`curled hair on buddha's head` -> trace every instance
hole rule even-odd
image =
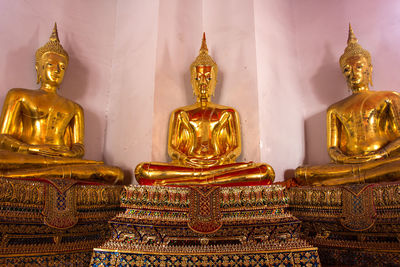
[[[211,73],[212,79],[210,83],[210,87],[212,90],[211,95],[214,95],[214,92],[217,80],[218,68],[217,64],[215,62],[212,58],[208,53],[208,50],[206,42],[206,37],[204,32],[203,35],[202,44],[200,49],[199,54],[195,60],[190,66],[191,76],[191,81],[193,89],[193,91],[196,87],[194,83],[195,83],[196,73],[196,67],[199,66],[209,66],[212,68]],[[194,91],[195,96],[196,95],[200,94],[199,93]]]
[[[54,53],[62,56],[66,58],[67,63],[68,65],[69,58],[68,54],[64,49],[60,43],[58,35],[57,26],[55,22],[53,30],[48,42],[37,50],[35,56],[36,60],[36,64],[38,64],[45,53]]]

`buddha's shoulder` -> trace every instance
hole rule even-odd
[[[355,106],[358,106],[359,103],[367,101],[370,102],[370,101],[375,102],[378,104],[383,101],[390,100],[395,100],[400,101],[400,94],[396,92],[390,91],[368,91],[368,92],[357,94],[353,94],[344,99],[337,102],[333,104],[328,107],[328,113],[331,112],[340,111],[344,109],[346,110],[350,109]]]
[[[377,96],[382,98],[389,99],[400,99],[400,94],[396,92],[392,91],[374,91],[373,93]]]
[[[348,98],[341,100],[335,103],[330,105],[327,110],[329,112],[335,111],[337,109],[343,105],[344,102],[345,104],[345,100]]]
[[[219,111],[223,112],[227,112],[236,114],[238,113],[234,108],[227,106],[219,105],[215,104],[214,108]]]
[[[21,96],[33,96],[37,95],[37,90],[30,89],[18,88],[13,88],[9,90],[7,94],[8,96],[12,96],[16,97]]]
[[[185,106],[177,108],[174,110],[173,110],[172,114],[178,114],[182,112],[189,112],[196,109],[196,105],[194,103],[193,105]]]

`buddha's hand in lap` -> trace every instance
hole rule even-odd
[[[71,149],[66,146],[60,145],[30,145],[28,148],[28,152],[32,154],[35,154],[43,156],[64,157],[74,157],[72,158],[80,157],[84,154],[83,148],[78,145],[73,145]]]
[[[380,149],[376,151],[374,151],[359,155],[347,155],[345,154],[337,148],[332,147],[331,149],[330,147],[330,153],[331,157],[335,162],[340,163],[356,164],[368,162],[376,160],[383,159],[388,157],[388,155],[387,151],[383,148]]]
[[[220,162],[219,159],[215,158],[205,159],[191,157],[187,157],[186,159],[185,157],[185,164],[189,166],[196,167],[211,167],[216,165]]]

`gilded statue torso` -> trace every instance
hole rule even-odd
[[[337,125],[341,141],[339,145],[340,150],[349,155],[356,155],[367,154],[370,152],[375,151],[383,147],[388,143],[400,136],[399,129],[393,129],[394,120],[398,120],[397,104],[400,98],[398,94],[394,92],[386,92],[368,91],[354,94],[343,100],[331,106],[328,110],[328,116],[334,116],[337,120]]]
[[[171,146],[180,151],[189,157],[204,159],[218,158],[221,155],[226,155],[232,149],[237,148],[236,132],[238,127],[236,119],[238,115],[234,109],[227,107],[210,103],[205,107],[201,107],[198,103],[193,105],[177,109],[173,113],[171,117]]]
[[[56,94],[52,93],[48,93],[41,90],[14,89],[9,92],[10,96],[8,97],[15,99],[14,105],[20,105],[20,107],[15,107],[17,112],[21,113],[14,118],[20,121],[21,126],[18,132],[11,134],[20,140],[33,145],[39,144],[62,145],[66,145],[64,139],[67,129],[75,115],[76,115],[77,109],[80,109],[79,105]]]

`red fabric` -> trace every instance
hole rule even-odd
[[[266,185],[270,185],[272,181],[268,180],[263,180],[261,181],[254,181],[244,182],[240,182],[225,184],[214,184],[204,185],[205,186],[215,186],[226,187],[245,186],[253,186]],[[140,185],[154,185],[154,180],[146,179],[141,179],[140,181]],[[185,187],[194,186],[192,185],[169,185],[167,186],[174,187]],[[202,185],[198,185],[198,186],[202,186]]]

